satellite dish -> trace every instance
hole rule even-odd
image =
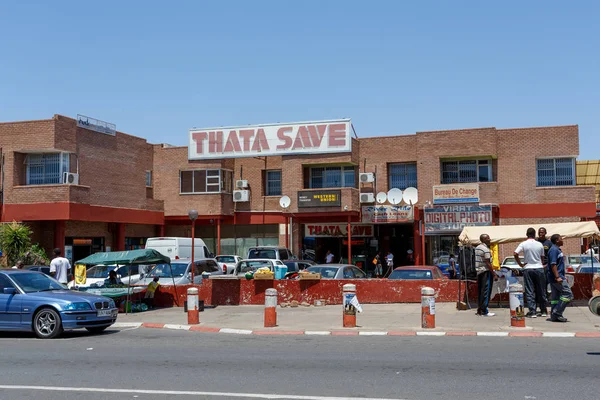
[[[389,190],[387,194],[388,199],[390,203],[394,205],[398,204],[402,201],[403,195],[402,190],[401,190],[397,188],[392,188],[394,189]]]
[[[291,199],[287,196],[282,196],[279,201],[280,206],[285,209],[289,207],[291,203]]]
[[[380,204],[382,204],[386,202],[387,200],[387,196],[385,192],[379,192],[376,197],[376,201]]]
[[[404,202],[410,205],[415,205],[418,201],[418,190],[413,187],[409,187],[404,190],[403,197]]]

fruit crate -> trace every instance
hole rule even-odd
[[[319,273],[299,273],[298,276],[299,276],[299,280],[321,280],[321,274]]]
[[[274,280],[274,273],[265,274],[267,273],[263,274],[254,274],[254,279],[257,280]]]

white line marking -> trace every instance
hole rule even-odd
[[[122,389],[100,388],[55,387],[49,386],[4,385],[0,385],[0,389],[15,390],[33,390],[44,391],[67,392],[105,393],[147,394],[174,395],[224,397],[236,397],[266,399],[281,399],[304,400],[401,400],[403,399],[352,397],[338,397],[316,396],[289,395],[275,394],[244,393],[222,392],[181,391],[158,390],[138,389]]]
[[[331,332],[329,331],[305,331],[305,335],[311,335],[326,336],[331,334]]]
[[[239,334],[245,335],[249,335],[252,334],[252,330],[235,329],[227,328],[223,328],[218,332],[222,333]]]
[[[387,332],[383,331],[359,331],[359,335],[362,336],[383,336],[387,335]]]
[[[571,332],[543,332],[543,337],[556,337],[554,338],[563,337],[575,337],[575,333]]]
[[[142,323],[131,323],[125,322],[121,323],[117,322],[118,323],[114,323],[111,327],[116,328],[138,328],[142,326]]]
[[[445,336],[446,334],[446,332],[431,331],[417,331],[416,334],[418,336]]]
[[[169,324],[166,324],[162,327],[165,329],[180,330],[190,330],[191,327],[188,325]]]
[[[477,332],[477,336],[499,337],[507,337],[509,336],[509,332]]]

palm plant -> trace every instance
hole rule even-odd
[[[31,238],[32,230],[26,225],[14,221],[11,223],[5,223],[0,226],[0,247],[7,259],[9,266],[14,265],[19,258],[31,247]]]

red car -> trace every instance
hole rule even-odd
[[[388,278],[394,280],[447,280],[448,278],[441,271],[437,266],[402,266],[394,269]]]

